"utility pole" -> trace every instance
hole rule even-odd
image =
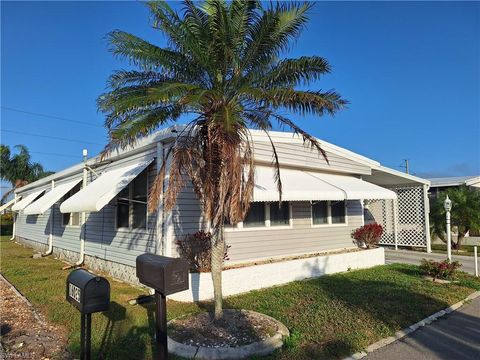
[[[404,163],[406,164],[398,166],[402,168],[406,169],[405,170],[405,173],[408,174],[409,174],[409,159],[404,159]]]

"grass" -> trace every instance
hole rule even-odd
[[[460,282],[456,284],[440,285],[422,279],[417,266],[395,264],[334,275],[311,280],[294,282],[286,285],[226,298],[225,307],[249,309],[267,314],[281,321],[289,328],[291,335],[283,350],[272,355],[266,359],[315,359],[340,358],[362,349],[376,341],[464,298],[476,289],[480,291],[480,280],[464,274],[460,275]],[[65,299],[65,281],[68,271],[61,270],[63,263],[52,258],[32,259],[32,250],[18,245],[2,237],[0,242],[1,248],[1,272],[10,281],[52,322],[64,327],[69,336],[69,350],[76,355],[79,350],[79,313]],[[152,359],[153,307],[131,306],[127,301],[141,294],[144,290],[110,279],[112,308],[106,313],[92,315],[92,344],[93,358],[113,359]],[[210,303],[191,304],[168,301],[168,319],[185,314],[197,312],[212,308]]]
[[[457,249],[452,249],[452,254],[457,255],[474,256],[474,246],[472,245],[462,245],[461,247],[461,251],[455,250]],[[431,244],[432,252],[446,254],[447,252],[447,248],[446,244]],[[477,246],[478,250],[476,251],[480,251],[480,246]]]

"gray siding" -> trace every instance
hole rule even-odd
[[[363,212],[360,201],[347,201],[347,225],[327,225],[314,227],[311,223],[311,207],[309,202],[292,202],[292,223],[291,228],[276,229],[272,227],[254,230],[234,230],[226,231],[226,241],[231,247],[229,253],[230,261],[235,262],[282,256],[294,255],[353,247],[354,245],[350,236],[352,230],[362,225]]]
[[[306,202],[292,203],[292,227],[280,229],[271,228],[225,232],[227,243],[231,245],[230,256],[232,262],[238,262],[278,256],[284,256],[351,247],[350,231],[362,224],[362,209],[359,201],[350,201],[347,211],[348,225],[342,226],[311,227],[310,203]],[[122,264],[134,266],[136,256],[145,252],[155,252],[157,239],[163,235],[156,233],[156,214],[150,214],[147,229],[130,231],[116,228],[116,200],[114,199],[99,212],[87,214],[85,230],[85,251],[87,255]],[[60,203],[56,203],[45,215],[27,217],[20,213],[17,220],[17,236],[47,244],[49,231],[49,220],[54,222],[53,238],[54,246],[79,253],[81,230],[79,226],[62,226],[62,215],[59,210]],[[308,167],[331,172],[343,172],[353,174],[365,174],[371,170],[366,166],[359,164],[344,157],[328,153],[330,165],[315,151],[305,147],[300,143],[281,141],[275,143],[282,165],[300,168]],[[179,195],[177,203],[171,214],[173,226],[165,233],[175,256],[176,252],[175,241],[183,239],[187,235],[195,232],[203,227],[200,204],[191,186],[186,186]],[[157,150],[153,147],[143,152],[95,169],[99,174],[106,168],[112,168],[154,157]],[[262,141],[255,141],[255,160],[260,163],[271,162],[272,152],[270,143]],[[149,168],[149,179],[152,186],[156,173],[156,164],[152,163]],[[60,181],[59,183],[81,176],[81,172]],[[95,177],[90,173],[89,182]]]
[[[350,234],[355,229],[362,225],[363,219],[363,211],[360,200],[347,202],[347,225],[337,225],[311,226],[311,209],[310,202],[292,202],[292,209],[291,213],[292,221],[291,228],[278,228],[272,227],[248,230],[244,229],[230,230],[224,231],[227,244],[231,246],[229,253],[230,262],[240,262],[274,257],[295,255],[354,247]],[[174,257],[178,255],[175,242],[184,239],[186,235],[194,233],[201,228],[201,213],[199,203],[193,190],[189,187],[184,189],[179,200],[179,206],[175,209],[173,218],[174,234],[172,248]]]
[[[123,229],[116,229],[116,200],[115,198],[100,211],[95,213],[87,213],[85,229],[85,254],[126,265],[135,266],[135,257],[144,252],[155,252],[156,246],[156,212],[148,215],[147,230],[136,229],[131,231]],[[33,215],[27,216],[21,213],[17,216],[16,229],[16,236],[46,244],[50,229],[49,221],[53,221],[53,246],[76,252],[80,251],[81,226],[63,226],[62,221],[62,214],[59,209],[61,201],[59,201],[43,215]],[[103,166],[94,170],[99,174],[108,167],[110,169],[152,157],[155,149],[148,153],[144,153],[126,160]],[[150,190],[153,185],[156,174],[155,160],[148,168]],[[62,180],[58,184],[71,179],[81,177],[81,173]],[[90,174],[88,183],[94,180],[94,176]]]
[[[25,215],[21,214],[16,216],[16,235],[25,238],[30,239],[34,239],[39,242],[44,244],[48,243],[48,239],[50,226],[49,222],[51,209],[50,209],[43,215]],[[43,189],[47,190],[51,188],[51,185],[45,185],[40,187],[21,194],[24,197],[33,192],[39,190]]]
[[[332,153],[327,151],[328,164],[322,155],[315,149],[311,149],[299,143],[285,143],[280,142],[275,144],[276,151],[278,155],[280,164],[284,166],[306,167],[321,170],[343,172],[354,174],[370,174],[370,169],[369,167]],[[254,157],[257,162],[266,162],[271,163],[273,153],[271,143],[256,141],[254,145]]]

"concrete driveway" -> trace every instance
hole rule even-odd
[[[470,303],[434,322],[421,328],[407,336],[395,342],[369,354],[363,359],[374,360],[456,360],[476,360],[480,359],[480,297],[478,297]]]
[[[429,259],[437,261],[441,261],[446,259],[446,255],[442,254],[421,252],[405,250],[394,250],[385,248],[386,264],[397,263],[403,263],[410,264],[419,265],[423,258]],[[474,273],[474,256],[461,256],[452,254],[452,261],[459,261],[462,265],[461,270],[469,273],[473,275]]]

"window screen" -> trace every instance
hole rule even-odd
[[[327,224],[328,222],[328,202],[326,201],[320,201],[312,203],[312,220],[314,225],[323,224]]]
[[[117,228],[146,228],[147,220],[147,206],[148,184],[148,171],[146,169],[140,174],[125,188],[117,195]]]
[[[247,214],[243,222],[243,226],[246,227],[250,227],[265,226],[265,204],[256,202],[251,204]]]
[[[278,202],[274,202],[276,203],[270,203],[270,225],[272,226],[285,225],[289,225],[290,221],[290,217],[289,204],[288,202],[282,202],[280,208]]]
[[[345,201],[336,201],[331,203],[331,208],[332,224],[346,223],[345,222]]]
[[[80,225],[80,213],[76,212],[77,213],[63,213],[62,216],[62,224],[65,226],[69,225],[78,226]],[[66,200],[72,196],[80,190],[82,186],[83,185],[79,184],[72,189],[63,197],[62,202]]]

